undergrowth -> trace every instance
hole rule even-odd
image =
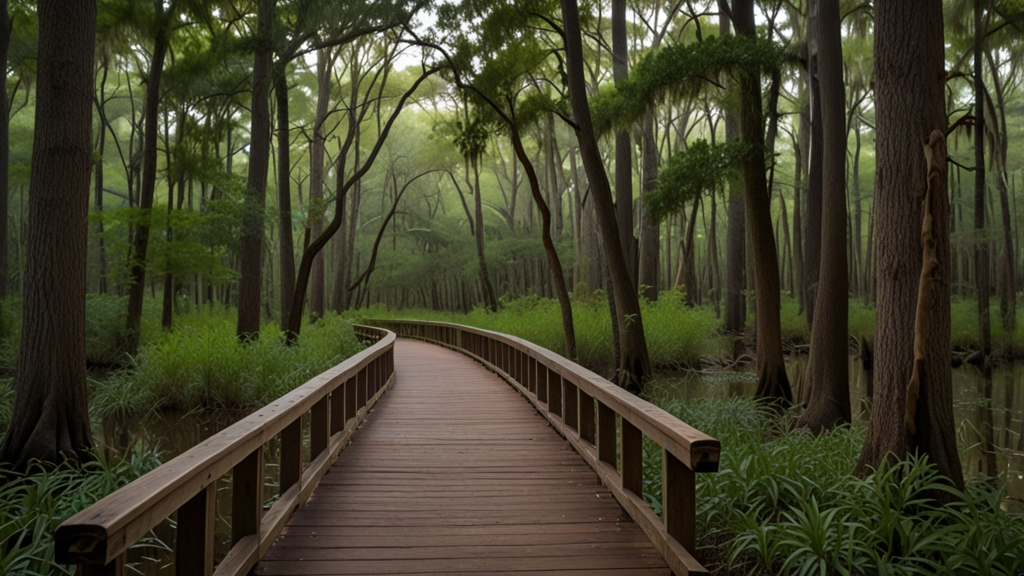
[[[0,574],[74,574],[75,567],[57,564],[54,559],[54,531],[63,521],[161,464],[161,453],[153,447],[133,446],[120,456],[108,456],[102,451],[98,451],[96,460],[77,467],[67,464],[56,467],[35,463],[25,473],[19,474],[0,467],[0,476],[5,477],[0,489],[0,547]],[[167,547],[150,535],[140,540],[136,547]]]
[[[180,325],[130,359],[127,369],[115,373],[102,382],[94,383],[90,401],[95,414],[100,417],[135,415],[151,410],[188,410],[210,408],[249,408],[265,404],[363,349],[363,345],[356,337],[350,320],[331,314],[304,328],[297,344],[290,346],[284,344],[282,331],[274,324],[264,325],[257,341],[243,345],[236,339],[234,322],[226,317],[203,313],[183,320]]]
[[[1024,569],[1024,516],[1001,510],[1002,493],[984,478],[973,479],[962,493],[945,480],[925,457],[914,457],[859,479],[852,474],[866,434],[862,427],[841,427],[816,437],[802,430],[789,430],[789,419],[749,398],[678,400],[668,387],[648,389],[650,399],[689,424],[721,441],[721,461],[718,473],[697,475],[698,557],[718,574],[842,574],[846,575],[949,574],[1007,574],[1013,576]],[[652,442],[645,441],[645,499],[660,513],[661,450]],[[952,495],[952,502],[941,506],[930,496],[942,493]]]

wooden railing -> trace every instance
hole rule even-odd
[[[394,334],[378,328],[356,326],[357,335],[363,340],[373,342],[367,349],[313,379],[67,520],[55,531],[56,560],[64,564],[78,564],[78,574],[123,574],[126,550],[177,510],[177,526],[174,566],[177,575],[235,575],[248,573],[272,544],[294,512],[301,507],[376,402],[392,382]],[[219,478],[231,471],[231,549],[214,570],[214,523],[216,511],[216,485]],[[280,489],[278,501],[264,511],[264,446],[277,435],[280,440]],[[310,413],[310,462],[303,463],[304,421]]]
[[[720,443],[676,418],[667,412],[631,394],[596,374],[548,350],[516,337],[480,329],[448,323],[394,320],[367,320],[366,323],[389,329],[398,335],[430,341],[467,354],[491,369],[518,389],[574,447],[595,470],[623,508],[644,531],[677,575],[708,573],[694,557],[696,536],[695,473],[718,471]],[[664,523],[643,500],[643,439],[645,435],[662,447],[662,504]]]

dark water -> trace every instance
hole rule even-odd
[[[1024,390],[1017,390],[1024,381],[1024,362],[1005,364],[994,369],[991,387],[987,387],[979,368],[966,364],[953,370],[954,415],[957,428],[957,438],[965,479],[980,473],[998,477],[1006,485],[1006,506],[1024,507]],[[681,381],[678,390],[682,398],[743,396],[754,394],[756,381],[752,372],[689,372],[676,374]],[[852,409],[855,425],[867,425],[870,415],[866,391],[866,375],[859,360],[851,357],[849,365]],[[787,371],[794,388],[794,395],[799,398],[807,356],[792,356],[787,359]]]

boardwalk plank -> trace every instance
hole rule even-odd
[[[555,574],[576,571],[607,575],[667,576],[670,572],[657,550],[620,507],[589,466],[514,389],[476,363],[459,354],[421,342],[402,340],[395,343],[396,380],[301,511],[297,511],[258,567],[258,575],[318,574],[541,573]]]

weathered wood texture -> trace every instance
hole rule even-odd
[[[396,381],[300,512],[296,513],[258,566],[257,574],[464,573],[515,571],[595,571],[608,574],[670,574],[670,570],[652,542],[629,517],[581,456],[509,385],[467,357],[427,343],[399,339],[395,345]],[[506,347],[500,352],[510,371],[516,366],[514,357]]]

